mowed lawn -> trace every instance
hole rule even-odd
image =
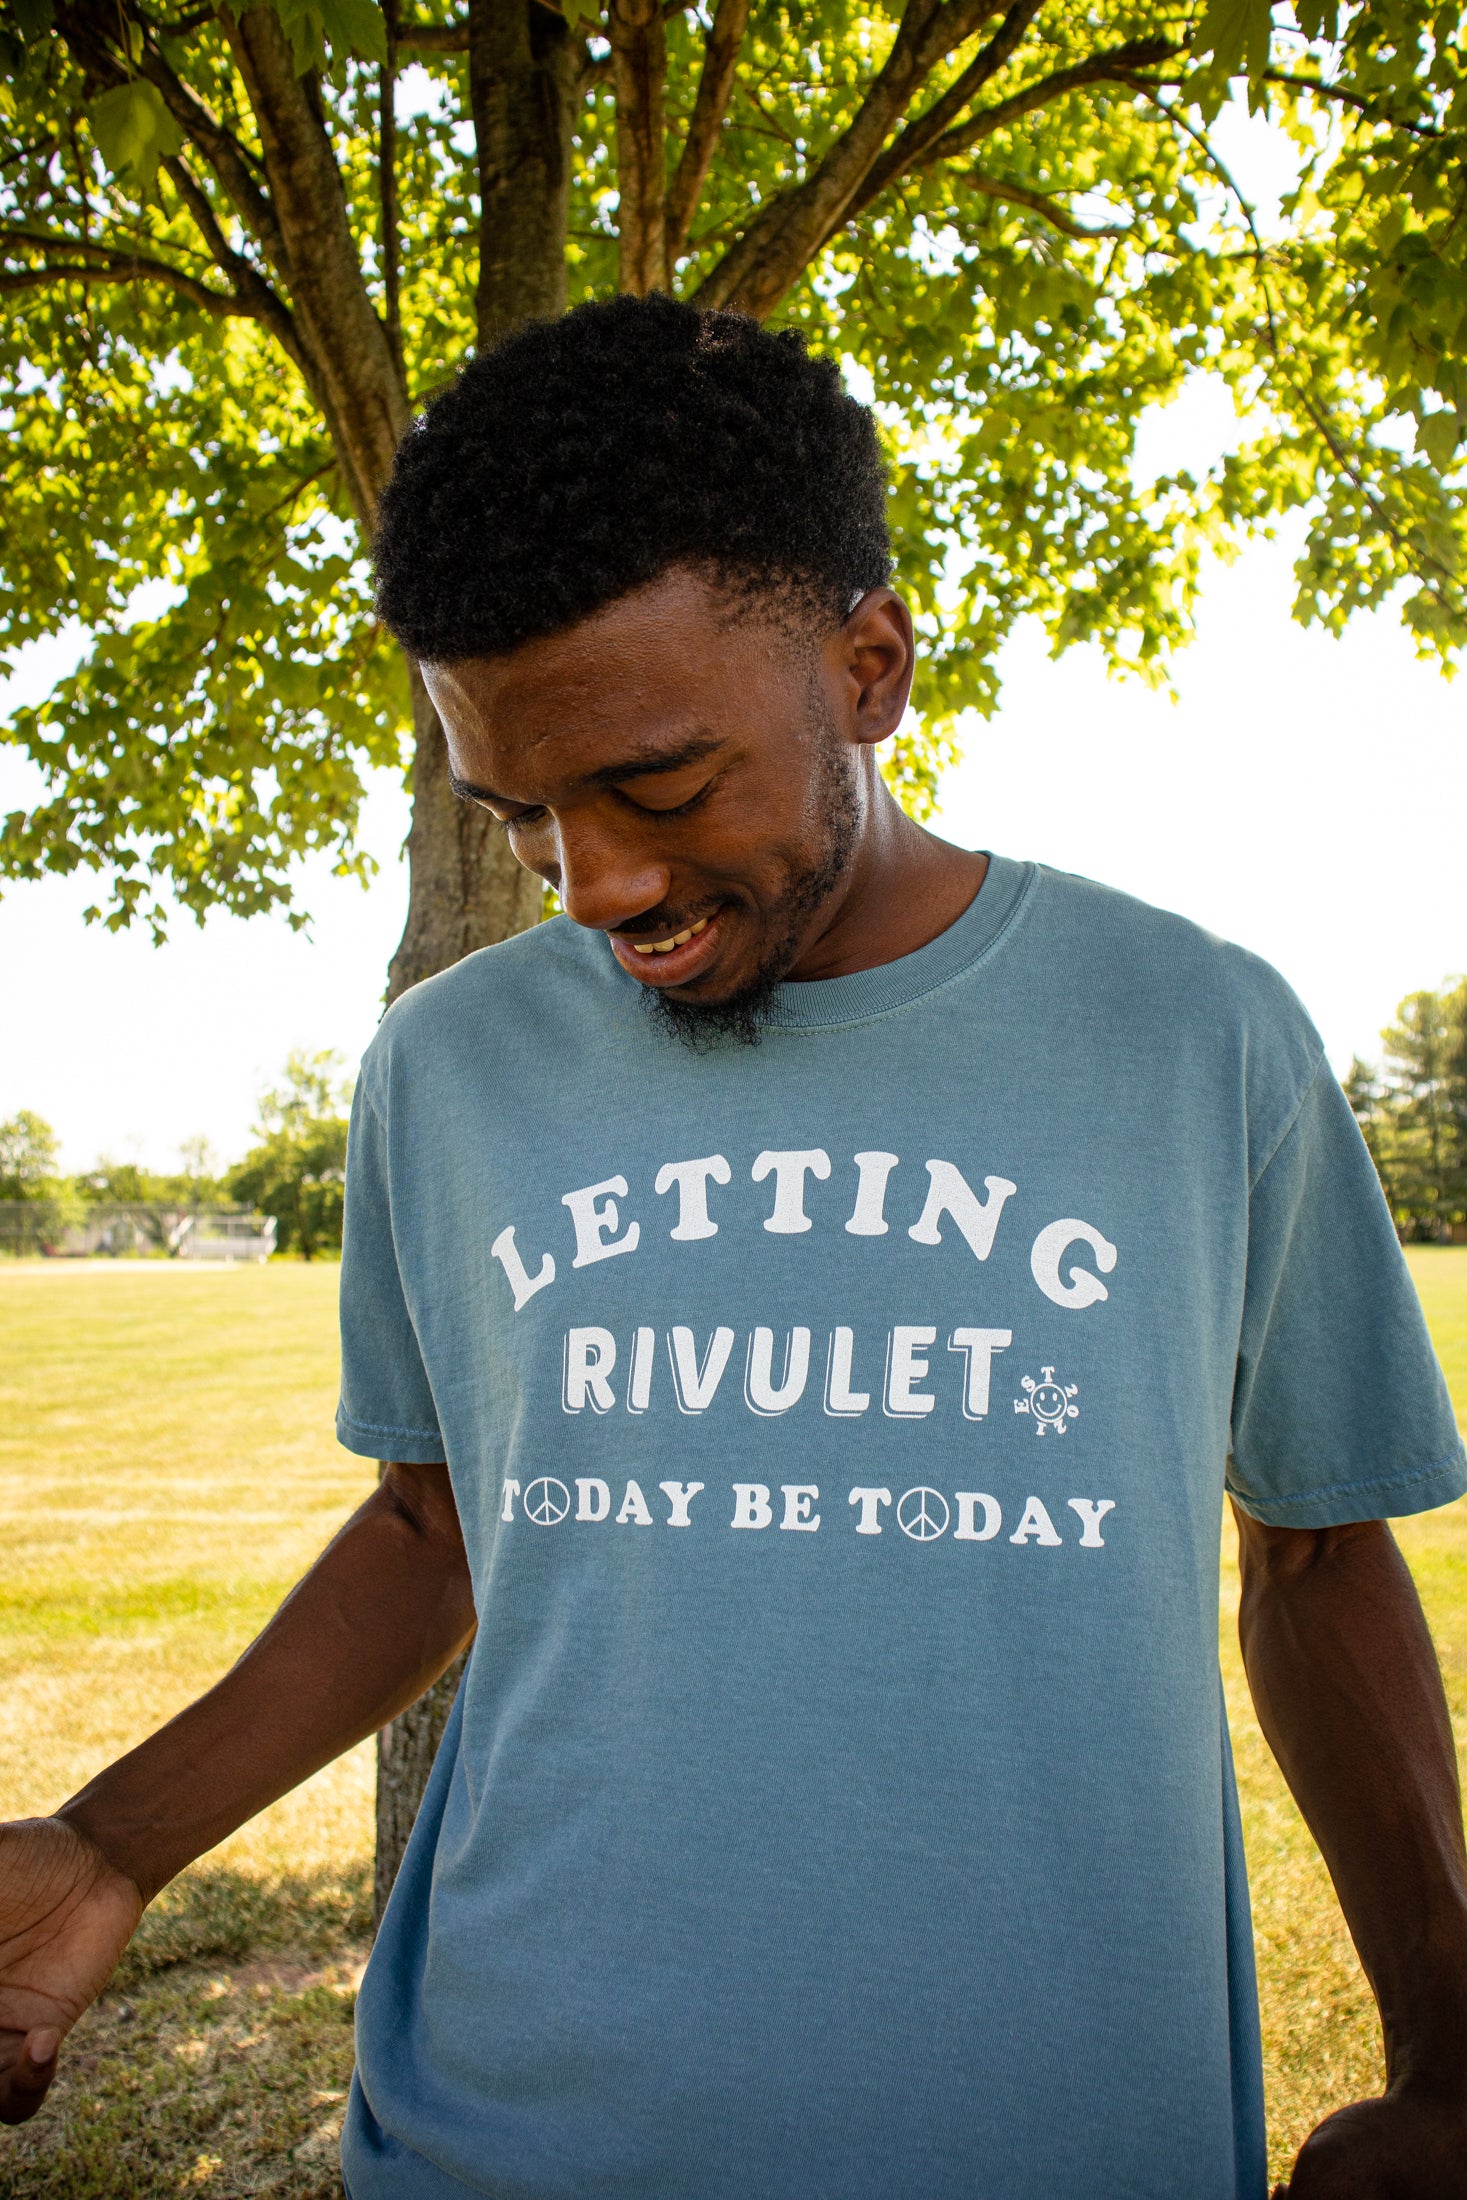
[[[334,1445],[336,1268],[285,1264],[221,1274],[167,1264],[85,1269],[28,1262],[0,1269],[0,1815],[44,1811],[205,1686],[239,1651],[372,1479],[372,1470]],[[369,1931],[370,1747],[323,1773],[199,1864],[156,1904],[116,1982],[73,2038],[63,2078],[37,2122],[0,2138],[0,2200],[131,2200],[149,2194],[336,2196],[335,2143],[351,2061],[350,2006]],[[1374,2012],[1318,1856],[1287,1796],[1251,1714],[1234,1636],[1237,1584],[1227,1531],[1221,1643],[1254,1884],[1274,2171],[1282,2176],[1300,2139],[1329,2106],[1379,2087],[1381,2061]],[[1467,1503],[1398,1527],[1440,1647],[1460,1749],[1467,1745]],[[1461,1418],[1467,1421],[1467,1247],[1410,1255]]]

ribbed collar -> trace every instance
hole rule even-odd
[[[915,952],[866,970],[831,979],[781,984],[768,1011],[768,1023],[776,1029],[825,1028],[861,1021],[919,999],[978,962],[996,944],[1031,889],[1036,866],[990,854],[983,885],[971,904],[950,927]]]

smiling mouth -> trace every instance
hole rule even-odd
[[[710,919],[705,917],[693,925],[660,942],[645,943],[630,941],[626,942],[640,955],[666,954],[683,945],[706,929]]]
[[[621,966],[641,983],[660,988],[679,986],[692,979],[700,978],[718,955],[723,938],[725,909],[721,905],[704,917],[659,940],[639,940],[624,934],[609,934],[611,948]]]

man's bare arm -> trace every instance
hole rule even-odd
[[[1301,2151],[1288,2190],[1293,2200],[1456,2200],[1467,2193],[1467,1865],[1453,1736],[1437,1661],[1411,1576],[1387,1526],[1379,1521],[1321,1530],[1270,1529],[1236,1510],[1243,1586],[1239,1625],[1245,1663],[1261,1725],[1328,1865],[1353,1939],[1381,2010],[1388,2088],[1382,2100],[1354,2104],[1326,2120]]]
[[[51,2081],[61,2037],[106,1982],[146,1903],[191,1860],[407,1706],[447,1667],[476,1623],[468,1565],[446,1468],[393,1465],[231,1670],[209,1692],[83,1788],[51,1818],[0,1827],[0,2120],[15,2122],[34,2112]]]

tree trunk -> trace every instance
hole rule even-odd
[[[447,751],[440,725],[416,667],[410,668],[415,728],[412,817],[407,844],[411,881],[407,925],[389,968],[388,1005],[415,983],[453,965],[466,954],[523,930],[540,918],[544,892],[540,880],[514,860],[506,837],[484,810],[460,800],[450,788]]]
[[[571,130],[584,46],[569,36],[563,18],[534,0],[469,0],[469,66],[481,191],[481,222],[478,318],[480,344],[488,344],[526,318],[556,315],[565,309]],[[514,860],[505,837],[487,816],[451,793],[444,734],[415,667],[411,673],[415,736],[412,820],[409,833],[410,899],[404,934],[390,966],[387,1002],[478,948],[504,939],[538,921],[543,905],[543,885]],[[393,1885],[464,1667],[460,1658],[428,1692],[378,1736],[375,1897],[378,1920]]]
[[[374,1884],[374,1922],[380,1924],[464,1670],[467,1653],[461,1654],[421,1699],[379,1732],[377,1750],[376,1846]]]

